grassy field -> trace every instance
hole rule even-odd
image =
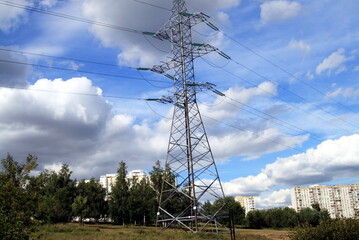
[[[170,229],[160,233],[159,229],[151,227],[131,227],[133,226],[126,227],[110,225],[87,225],[81,226],[77,224],[58,224],[56,225],[47,225],[39,227],[38,231],[32,234],[30,239],[33,240],[183,240],[187,239],[196,240],[203,240],[210,239],[227,240],[231,239],[229,235],[204,233],[196,234],[187,233],[182,230],[176,230]],[[277,240],[282,239],[287,240],[286,235],[289,233],[285,231],[240,229],[237,232],[237,239],[246,240]]]

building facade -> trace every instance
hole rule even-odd
[[[296,187],[291,190],[291,194],[292,206],[297,212],[304,208],[310,207],[314,204],[318,203],[321,209],[326,209],[329,213],[332,218],[359,218],[359,183],[355,184],[349,185],[323,186],[318,185],[309,187]]]
[[[235,201],[239,202],[242,207],[244,208],[246,216],[248,212],[255,210],[255,206],[254,197],[252,196],[237,196],[236,198],[235,196]]]
[[[100,176],[100,181],[99,181],[102,186],[102,187],[106,189],[106,198],[108,198],[112,192],[112,187],[114,186],[118,174],[108,174]],[[147,176],[144,170],[133,170],[128,172],[127,176],[126,176],[128,180],[132,180],[135,176],[139,182],[140,181]]]

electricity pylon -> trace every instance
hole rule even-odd
[[[172,14],[167,24],[161,29],[155,33],[148,32],[144,33],[161,40],[169,40],[172,46],[172,60],[150,68],[138,68],[142,70],[150,70],[165,75],[174,81],[174,95],[157,99],[147,99],[151,101],[156,101],[164,103],[172,103],[174,107],[172,122],[167,154],[166,168],[169,172],[165,176],[160,199],[158,215],[158,222],[163,224],[163,230],[175,224],[193,232],[200,232],[211,223],[216,223],[216,217],[225,204],[215,213],[210,215],[201,211],[200,203],[207,199],[224,199],[224,193],[198,106],[196,96],[198,91],[211,90],[220,95],[225,95],[214,88],[215,85],[207,82],[196,82],[194,74],[194,59],[215,51],[229,60],[229,56],[208,44],[193,43],[191,30],[194,25],[204,22],[214,30],[219,30],[208,21],[208,16],[202,13],[188,13],[184,0],[173,0]]]

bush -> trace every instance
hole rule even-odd
[[[304,226],[296,228],[290,235],[291,240],[329,240],[327,239],[334,240],[355,240],[359,239],[359,220],[355,219],[337,219],[335,220],[329,220],[321,222],[317,227],[313,227],[309,225]]]

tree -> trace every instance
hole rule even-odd
[[[39,183],[40,187],[39,192],[41,196],[39,199],[38,207],[36,215],[39,219],[45,222],[51,222],[55,223],[60,222],[70,222],[72,215],[72,208],[71,206],[75,198],[76,194],[76,182],[71,179],[71,172],[68,165],[63,164],[59,172],[58,173],[54,172],[43,171],[34,181]]]
[[[83,220],[84,218],[87,214],[90,209],[87,204],[88,200],[87,197],[84,197],[80,195],[75,197],[74,201],[71,206],[72,208],[72,212],[74,215],[75,216],[79,216],[80,218],[80,224],[83,224]]]
[[[302,208],[298,214],[299,222],[299,223],[303,225],[307,225],[316,226],[319,224],[320,220],[320,214],[317,210],[309,208],[303,208],[303,210]]]
[[[97,222],[99,218],[106,215],[107,213],[107,202],[104,200],[106,195],[106,191],[101,185],[98,181],[97,183],[93,177],[89,182],[85,182],[84,180],[79,182],[78,186],[76,188],[76,195],[77,197],[81,196],[82,198],[86,198],[86,203],[85,205],[86,209],[84,217],[87,218],[93,218]]]
[[[247,213],[246,219],[246,223],[247,227],[257,229],[259,229],[265,226],[264,214],[264,211],[259,210],[255,210]]]
[[[230,210],[233,215],[234,219],[234,224],[242,224],[245,216],[245,212],[240,203],[235,201],[236,200],[232,197],[225,197],[225,199],[218,199],[213,203],[211,215],[217,213],[215,212],[219,211],[218,216],[229,216],[229,211],[230,213]],[[225,218],[220,221],[224,224],[227,225],[229,224],[229,218]],[[220,209],[224,204],[225,203],[227,204],[221,209]]]
[[[117,172],[118,174],[115,185],[113,186],[112,191],[110,203],[110,213],[113,220],[115,224],[120,224],[124,225],[128,223],[129,217],[128,205],[129,195],[129,186],[126,177],[127,173],[127,169],[126,164],[122,161],[121,161]]]
[[[33,206],[35,197],[32,192],[28,190],[27,185],[28,181],[31,179],[30,174],[31,171],[37,167],[37,157],[29,154],[26,159],[25,163],[21,164],[15,161],[9,153],[6,158],[1,161],[2,170],[0,172],[0,239],[5,240],[24,240],[28,239],[31,232],[34,228],[35,222],[32,217],[34,208]]]

